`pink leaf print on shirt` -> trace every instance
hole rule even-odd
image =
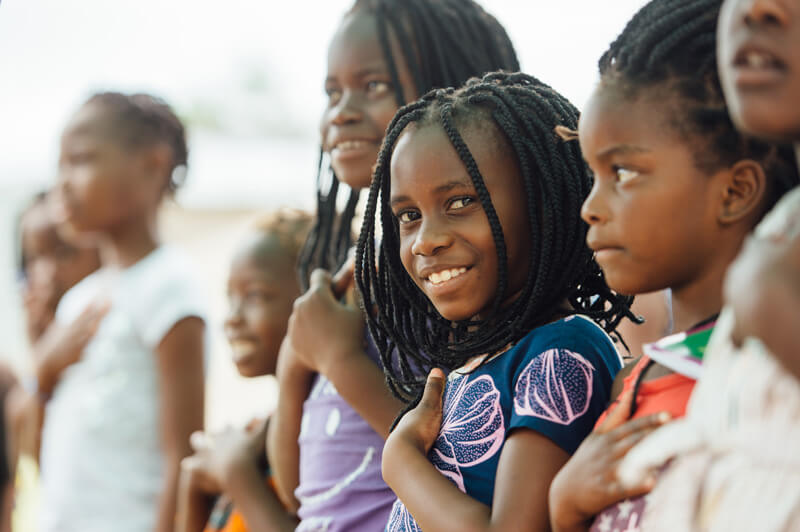
[[[505,434],[505,426],[500,401],[500,393],[491,377],[485,374],[471,380],[467,375],[457,377],[449,382],[445,399],[442,426],[438,437],[429,455],[429,459],[441,473],[452,480],[461,490],[465,491],[461,467],[479,464],[491,458],[501,448]]]
[[[568,425],[587,411],[591,400],[594,368],[591,363],[579,354],[566,349],[551,349],[542,353],[530,362],[520,375],[515,386],[514,401],[514,409],[517,414],[536,417],[559,424]]]
[[[421,532],[421,530],[403,503],[398,498],[394,504],[386,528],[386,532]]]

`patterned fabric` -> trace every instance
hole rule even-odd
[[[608,402],[612,380],[621,367],[621,360],[608,336],[593,322],[582,317],[573,316],[535,329],[507,351],[480,365],[480,358],[449,374],[445,391],[442,428],[429,454],[430,462],[461,490],[486,505],[492,504],[496,471],[504,442],[512,430],[525,429],[534,430],[546,436],[568,453],[572,453],[591,430]],[[386,528],[390,531],[418,531],[419,527],[403,504],[397,500]]]

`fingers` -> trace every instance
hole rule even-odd
[[[323,269],[317,269],[314,270],[311,274],[309,283],[310,287],[310,290],[318,290],[323,289],[330,290],[331,288],[332,279],[330,273]]]
[[[433,368],[428,376],[419,406],[424,408],[428,408],[441,411],[442,407],[442,398],[445,386],[445,376],[442,370],[438,368]]]
[[[633,397],[633,390],[625,390],[618,398],[615,405],[606,418],[596,429],[595,432],[600,433],[607,433],[625,423],[629,418]]]
[[[650,472],[639,482],[628,485],[619,480],[615,480],[609,483],[607,488],[610,499],[617,502],[647,494],[654,488],[657,480],[657,476],[654,472]]]
[[[613,435],[616,440],[621,440],[639,432],[644,431],[651,431],[663,425],[671,420],[671,415],[667,412],[660,412],[629,421],[614,430]]]
[[[194,431],[190,436],[189,442],[192,448],[195,452],[199,452],[211,448],[211,440],[207,434],[203,431]]]

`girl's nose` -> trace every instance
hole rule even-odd
[[[448,247],[452,244],[452,235],[447,229],[445,225],[432,220],[423,220],[412,246],[412,254],[420,256],[431,256]]]
[[[748,26],[782,26],[788,23],[789,11],[785,5],[783,0],[744,0],[742,9],[745,22]]]
[[[238,298],[231,298],[229,304],[229,309],[224,323],[224,327],[226,331],[238,328],[243,324],[242,307],[241,303]]]
[[[608,219],[608,211],[606,207],[606,202],[600,182],[596,179],[590,192],[583,204],[581,210],[581,216],[584,221],[590,225],[600,224],[605,223]]]
[[[331,122],[336,125],[343,125],[360,121],[363,117],[362,109],[351,91],[345,91],[334,109],[334,113]]]

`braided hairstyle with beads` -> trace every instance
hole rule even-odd
[[[108,110],[112,128],[112,133],[123,146],[134,148],[146,147],[162,142],[170,148],[172,155],[170,175],[166,185],[168,193],[174,193],[183,183],[188,162],[188,150],[184,126],[168,104],[160,98],[147,94],[125,94],[117,92],[104,92],[93,95],[86,103],[99,105]]]
[[[357,0],[348,14],[364,9],[376,16],[378,36],[399,106],[408,103],[399,82],[396,58],[392,54],[389,36],[393,37],[409,67],[418,94],[424,94],[434,88],[460,86],[470,78],[496,70],[519,71],[519,65],[515,50],[506,32],[500,23],[472,0]],[[326,164],[324,154],[320,152],[317,175],[317,218],[300,258],[300,275],[305,285],[313,268],[337,269],[343,263],[352,244],[351,226],[361,191],[351,190],[342,213],[337,213],[337,200],[340,184]]]
[[[637,12],[599,60],[601,88],[619,90],[623,96],[633,99],[647,93],[669,105],[669,125],[683,138],[690,138],[696,167],[707,174],[732,165],[737,161],[749,158],[761,163],[769,180],[765,212],[786,192],[798,184],[796,161],[791,148],[756,140],[737,131],[729,117],[718,75],[716,56],[716,27],[722,0],[652,0]]]
[[[482,79],[473,79],[460,89],[438,89],[400,110],[391,123],[379,157],[370,191],[356,257],[356,279],[364,302],[369,328],[379,350],[391,389],[399,397],[414,402],[420,398],[425,374],[433,367],[455,369],[475,355],[497,352],[527,334],[530,330],[565,315],[584,314],[612,333],[623,316],[633,317],[629,309],[630,299],[611,292],[585,241],[587,228],[580,216],[581,205],[592,187],[592,177],[582,158],[578,142],[563,140],[557,133],[558,127],[576,128],[579,113],[566,98],[538,80],[525,74],[491,73]],[[399,225],[389,205],[391,178],[390,163],[397,139],[410,128],[442,127],[469,174],[490,225],[498,257],[498,286],[491,310],[485,318],[454,323],[442,317],[405,271],[399,256]],[[488,138],[508,148],[519,165],[524,184],[531,241],[530,263],[524,287],[514,302],[501,307],[508,295],[508,266],[504,233],[481,174],[460,132],[468,128],[501,138]],[[376,223],[382,226],[382,241],[377,245]]]

